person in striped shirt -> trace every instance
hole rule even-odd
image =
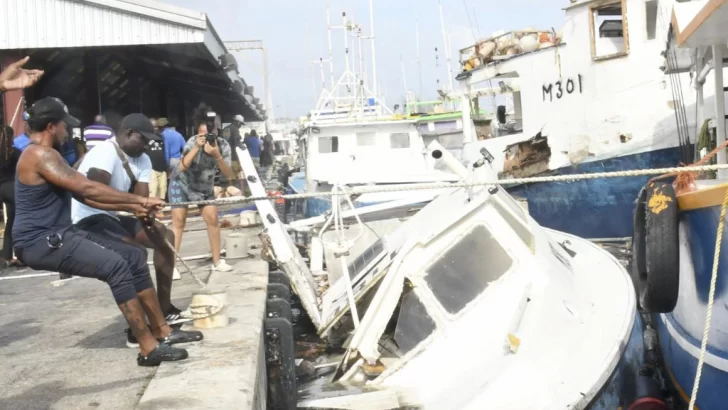
[[[106,118],[100,114],[94,118],[94,124],[85,128],[83,132],[87,150],[91,149],[98,144],[115,136],[114,130],[107,125]]]

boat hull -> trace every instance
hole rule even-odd
[[[507,187],[509,194],[527,199],[530,215],[542,226],[584,238],[624,238],[632,236],[634,203],[640,190],[652,176],[635,177],[604,178],[567,182],[556,182],[525,184]],[[583,163],[550,171],[549,175],[568,175],[669,167],[677,166],[681,160],[679,147],[665,149]],[[604,217],[594,217],[599,214]]]
[[[506,187],[507,191],[513,195],[527,200],[530,215],[542,226],[581,237],[594,239],[601,238],[622,238],[631,237],[633,232],[633,215],[634,203],[640,190],[652,176],[634,177],[606,178],[568,182],[557,182],[526,184]],[[583,163],[550,171],[550,175],[569,175],[587,173],[624,171],[628,170],[673,167],[680,163],[681,159],[679,147],[665,149]],[[318,216],[330,210],[332,204],[328,198],[308,198],[295,201],[291,204],[298,219]],[[302,173],[298,178],[292,178],[289,185],[289,193],[305,192],[305,177]],[[608,217],[595,218],[594,215],[608,215]],[[374,205],[370,203],[356,206]]]
[[[676,390],[683,400],[688,401],[692,390],[697,367],[708,301],[718,223],[720,218],[720,206],[711,206],[703,208],[681,211],[680,218],[680,290],[677,306],[672,313],[662,314],[655,321],[658,325],[660,344],[668,373]],[[697,407],[704,410],[726,409],[724,389],[728,384],[728,334],[726,330],[728,325],[728,229],[724,228],[718,276],[706,357],[701,378]]]
[[[621,407],[625,408],[637,399],[638,383],[637,379],[644,355],[643,332],[642,319],[637,313],[631,333],[624,350],[623,354],[611,375],[596,397],[586,408],[590,410],[613,410]]]

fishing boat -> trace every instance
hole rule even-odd
[[[728,337],[725,330],[728,325],[728,234],[725,228],[721,231],[721,206],[725,201],[728,179],[723,170],[716,175],[701,175],[681,174],[675,181],[667,180],[654,181],[646,186],[640,195],[635,215],[634,276],[642,307],[652,313],[659,336],[659,343],[667,371],[678,394],[687,404],[693,397],[697,410],[726,409],[724,388],[728,382]],[[724,73],[728,27],[727,1],[708,0],[676,3],[672,9],[670,37],[666,54],[685,52],[694,57],[690,68],[698,94],[698,119],[708,134],[714,133],[717,163],[725,165],[725,120]],[[707,332],[706,351],[700,351],[706,332],[706,318],[710,310],[712,316]],[[711,281],[715,281],[715,298],[711,301]],[[716,254],[716,245],[719,234],[723,243]],[[710,149],[699,148],[701,158]],[[709,101],[704,96],[720,96]],[[702,377],[696,384],[698,371]]]
[[[334,71],[329,40],[329,58],[331,85],[327,86],[324,74],[324,60],[320,61],[322,84],[322,91],[315,108],[302,123],[300,130],[300,155],[302,162],[299,172],[292,174],[288,182],[290,193],[302,193],[329,192],[334,185],[349,186],[407,184],[426,182],[454,181],[458,178],[445,170],[434,169],[434,162],[422,155],[427,143],[437,139],[458,155],[462,155],[464,121],[457,106],[459,99],[443,98],[435,101],[417,102],[409,98],[402,110],[396,105],[390,110],[377,93],[376,86],[369,88],[363,74],[362,39],[372,37],[362,35],[362,26],[353,22],[344,15],[342,25],[334,27],[329,23],[329,37],[333,28],[344,29],[346,50],[345,69],[337,81],[333,81]],[[290,203],[295,219],[315,217],[330,211],[332,204],[328,198],[307,198]],[[365,196],[352,202],[357,207],[401,199],[403,194],[398,193],[390,195]],[[358,43],[359,57],[358,64],[348,56],[350,39],[355,47]],[[376,85],[376,76],[370,83]],[[372,61],[374,74],[376,61]],[[327,19],[330,14],[327,7]]]
[[[690,88],[688,75],[679,71],[665,72],[655,68],[665,64],[661,53],[667,40],[667,27],[671,20],[672,0],[571,0],[564,8],[565,18],[560,30],[546,29],[529,29],[497,33],[461,51],[462,72],[457,76],[461,89],[466,91],[483,83],[502,88],[511,98],[498,100],[497,119],[492,136],[479,141],[476,127],[465,127],[464,160],[472,162],[479,158],[481,148],[486,147],[494,157],[493,167],[506,185],[509,178],[534,176],[575,174],[677,166],[680,162],[691,163],[693,158],[690,150],[695,134],[695,90]],[[571,183],[543,183],[506,186],[510,192],[527,200],[530,214],[543,226],[587,238],[628,238],[632,236],[632,212],[634,199],[647,181],[646,177],[591,180]],[[462,107],[478,107],[478,101],[465,92]],[[477,117],[464,108],[463,121],[468,124]],[[691,60],[678,55],[677,65],[684,67]],[[516,80],[520,83],[520,88],[509,91]],[[609,215],[596,219],[594,215]]]
[[[333,263],[322,264],[322,249],[310,249],[308,265],[267,200],[255,203],[263,217],[265,253],[284,273],[288,283],[319,336],[328,339],[327,347],[343,347],[344,354],[331,358],[323,357],[314,381],[304,386],[288,381],[288,391],[298,391],[298,408],[357,409],[421,408],[426,409],[570,409],[668,409],[660,397],[648,392],[651,379],[638,375],[643,359],[642,323],[636,309],[636,297],[629,274],[615,258],[593,243],[574,236],[540,227],[504,189],[494,185],[443,190],[434,200],[352,259],[348,251],[364,230],[367,216],[364,208],[343,210],[336,205],[316,235],[333,228],[339,238],[319,244],[338,253]],[[484,177],[465,168],[457,158],[435,141],[428,146],[427,155],[466,181]],[[336,279],[327,270],[334,265],[342,266],[344,274]],[[342,229],[338,221],[353,221],[350,229]],[[265,189],[259,184],[250,184],[254,194]],[[244,170],[253,168],[252,162],[243,161]]]

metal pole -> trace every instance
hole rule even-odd
[[[273,119],[274,117],[272,101],[271,92],[269,84],[268,58],[267,54],[267,50],[265,47],[261,47],[263,55],[264,73],[264,85],[266,96],[266,116],[269,118],[265,120],[265,124],[266,132],[270,132],[269,121]]]
[[[312,63],[311,68],[312,87],[314,102],[314,106],[316,105],[318,101],[316,85],[315,72],[314,66]]]
[[[350,71],[349,58],[348,31],[346,16],[345,12],[342,13],[342,14],[344,30],[345,50],[346,71],[348,72]]]
[[[330,78],[332,91],[335,85],[334,80],[333,52],[332,47],[331,27],[330,12],[330,1],[327,1],[327,7],[326,11],[327,19],[327,32],[328,38],[329,58]]]
[[[376,69],[376,42],[374,22],[373,5],[373,0],[369,0],[370,17],[371,35],[371,44],[372,52],[371,50],[372,58],[372,84],[374,97],[378,100],[377,80]]]
[[[713,57],[715,64],[715,104],[716,126],[717,133],[716,142],[718,146],[726,141],[726,132],[725,107],[723,65],[723,45],[712,45]],[[726,164],[726,150],[720,150],[717,155],[717,164]],[[723,170],[718,170],[718,178],[725,178],[727,173]]]
[[[443,12],[441,1],[438,1],[441,26],[443,39],[445,50],[445,54],[447,62],[447,75],[448,75],[450,91],[454,91],[453,86],[453,79],[449,46],[449,42],[446,33],[444,21]]]
[[[360,27],[358,34],[358,42],[359,62],[359,66],[360,78],[363,82],[364,74],[363,60],[362,41],[362,36],[361,29]],[[361,81],[360,84],[361,86]]]
[[[419,93],[418,98],[422,100],[422,82],[423,84],[422,77],[421,55],[420,46],[420,41],[419,22],[417,17],[416,24],[416,37],[417,59],[418,68],[419,84]]]

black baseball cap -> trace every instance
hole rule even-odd
[[[53,121],[58,121],[63,120],[68,125],[72,127],[77,127],[81,124],[80,120],[70,115],[67,107],[63,101],[54,97],[46,97],[35,102],[27,112],[29,118],[36,119],[45,119]]]
[[[133,113],[135,114],[130,114],[123,118],[120,125],[120,130],[131,130],[141,133],[146,139],[157,141],[163,141],[162,137],[156,134],[154,128],[150,119],[141,113]]]

